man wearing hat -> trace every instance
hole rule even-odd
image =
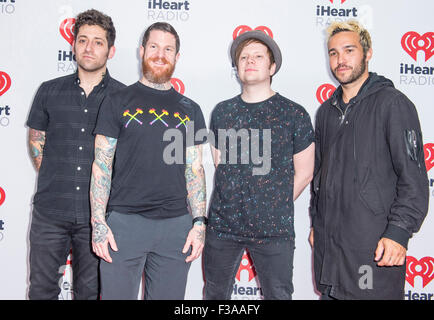
[[[303,107],[273,91],[271,87],[271,79],[278,71],[282,62],[281,52],[275,41],[263,32],[255,30],[243,33],[234,40],[230,51],[232,60],[242,86],[241,94],[218,104],[212,112],[210,128],[215,137],[212,152],[216,168],[215,177],[215,184],[209,211],[209,218],[204,251],[205,299],[230,299],[235,278],[245,249],[249,252],[259,279],[262,293],[265,299],[291,299],[293,290],[292,279],[294,244],[294,201],[311,181],[314,167],[314,138],[312,125],[309,115]],[[257,160],[262,153],[261,163]]]

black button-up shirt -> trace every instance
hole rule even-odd
[[[39,171],[37,191],[33,200],[35,209],[42,214],[48,215],[54,219],[79,223],[90,223],[90,209],[89,192],[92,162],[94,158],[94,140],[93,131],[100,105],[106,95],[125,86],[125,85],[110,77],[108,70],[102,81],[94,87],[88,98],[80,85],[80,81],[77,73],[55,79],[42,83],[35,97],[27,122],[28,127],[45,132],[46,137],[41,166]]]

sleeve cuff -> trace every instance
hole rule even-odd
[[[385,231],[382,236],[382,237],[390,239],[400,244],[407,249],[408,245],[408,242],[411,236],[406,230],[395,225],[389,224],[388,225]]]

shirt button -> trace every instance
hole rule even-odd
[[[84,149],[83,148],[82,146],[79,146],[79,149],[80,151]]]
[[[85,132],[85,129],[83,128],[82,127],[81,132]]]
[[[81,167],[77,167],[77,170],[80,171],[81,169]]]
[[[82,90],[81,95],[83,96],[85,94]]]
[[[80,189],[80,187],[77,186],[76,189],[78,192]]]
[[[87,113],[88,111],[88,109],[84,109],[84,112]]]

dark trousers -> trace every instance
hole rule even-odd
[[[74,300],[96,300],[98,297],[98,259],[93,253],[91,247],[91,229],[90,224],[78,224],[55,220],[42,214],[34,208],[30,232],[30,276],[29,299],[36,300],[57,300],[61,289],[61,280],[68,255],[72,247],[73,293]]]
[[[191,264],[184,262],[191,250],[184,254],[182,252],[188,234],[192,227],[192,217],[188,213],[178,217],[163,219],[150,219],[138,214],[125,214],[112,211],[107,219],[107,223],[112,231],[118,248],[117,252],[112,251],[109,245],[109,252],[112,258],[112,263],[101,260],[100,266],[101,282],[101,300],[137,300],[143,272],[145,274],[144,293],[144,300],[184,300],[188,272]]]
[[[321,294],[320,300],[331,301],[336,300],[338,300],[330,295],[332,287],[330,286],[329,285],[326,289],[326,291]]]
[[[293,271],[294,241],[258,243],[248,241],[242,242],[231,240],[218,238],[213,232],[207,231],[204,252],[205,296],[205,300],[230,300],[236,273],[238,269],[245,249],[249,251],[251,257],[258,276],[264,299],[271,300],[292,300],[293,286],[292,279]]]

